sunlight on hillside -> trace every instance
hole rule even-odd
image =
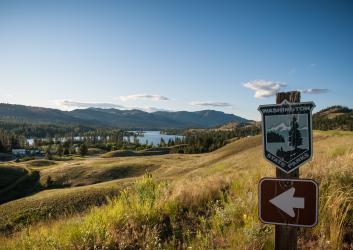
[[[274,242],[274,227],[259,223],[257,212],[257,183],[262,176],[274,176],[275,169],[262,159],[262,149],[260,136],[241,139],[211,153],[200,155],[172,155],[123,159],[93,159],[84,164],[85,160],[78,164],[78,168],[92,164],[99,169],[122,165],[124,162],[135,163],[148,160],[149,164],[158,165],[157,169],[152,169],[141,178],[128,178],[118,197],[109,199],[107,204],[101,207],[93,208],[82,216],[76,216],[71,211],[65,219],[51,220],[32,225],[10,238],[3,237],[0,249],[83,249],[92,248],[127,249],[131,248],[164,249],[179,247],[242,249],[272,249]],[[311,249],[348,249],[352,239],[353,217],[353,134],[349,133],[316,131],[314,139],[314,160],[301,168],[301,178],[315,178],[320,184],[320,211],[319,224],[312,229],[300,229],[299,246]],[[94,188],[90,185],[80,188],[105,189],[104,182]],[[9,208],[11,202],[0,206]],[[55,164],[47,169],[56,168]],[[59,193],[55,196],[60,199]]]

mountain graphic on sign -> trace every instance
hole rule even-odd
[[[305,146],[303,148],[303,134],[299,127],[298,119],[294,116],[293,116],[291,121],[290,124],[290,128],[288,132],[288,140],[286,140],[291,148],[291,149],[287,150],[282,146],[278,148],[276,152],[276,156],[283,160],[287,162],[301,154],[305,151],[307,150]]]
[[[286,125],[285,123],[282,123],[278,124],[278,125],[271,128],[270,127],[270,131],[276,131],[278,132],[289,131],[291,127]]]

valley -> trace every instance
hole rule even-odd
[[[64,249],[79,248],[91,248],[95,246],[115,248],[162,248],[186,246],[202,246],[206,248],[227,248],[240,249],[251,246],[252,249],[272,249],[274,228],[260,223],[257,217],[257,183],[261,177],[274,175],[275,168],[262,159],[262,144],[260,135],[241,139],[230,143],[216,151],[204,154],[172,154],[157,156],[119,157],[79,157],[66,161],[33,161],[18,163],[10,163],[11,167],[19,170],[10,175],[13,181],[38,170],[40,178],[37,182],[43,189],[25,197],[0,205],[1,229],[3,244],[0,248],[6,249],[29,248],[43,249],[58,248]],[[320,212],[319,225],[311,230],[301,230],[300,237],[301,247],[333,249],[347,249],[351,246],[353,219],[352,215],[353,173],[353,136],[351,132],[330,131],[326,132],[314,131],[314,160],[301,168],[301,178],[315,178],[320,184]],[[8,171],[9,163],[2,163],[0,171]],[[121,236],[111,238],[107,235],[117,234]],[[165,220],[169,220],[167,230],[165,226]],[[95,216],[107,216],[104,220]],[[194,226],[188,225],[188,221]]]

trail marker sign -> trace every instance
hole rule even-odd
[[[279,169],[287,173],[289,173],[296,169],[301,165],[310,160],[312,156],[312,111],[315,106],[314,102],[291,103],[285,100],[281,104],[265,105],[261,105],[258,109],[262,115],[262,125],[263,135],[264,155],[265,159],[276,165]]]
[[[318,185],[315,181],[308,179],[288,179],[264,178],[259,181],[259,218],[264,223],[291,226],[295,226],[312,227],[316,225],[318,221],[318,196],[319,190]]]

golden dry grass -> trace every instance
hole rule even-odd
[[[257,184],[261,177],[274,176],[275,168],[262,159],[261,137],[257,136],[236,141],[212,153],[197,155],[171,155],[147,157],[138,157],[111,159],[82,159],[72,163],[78,168],[84,165],[99,169],[104,169],[114,165],[150,164],[159,167],[152,171],[153,178],[141,179],[136,184],[136,177],[67,189],[46,191],[24,199],[34,199],[33,204],[45,200],[44,196],[52,196],[53,202],[68,193],[81,189],[86,193],[102,190],[109,186],[114,190],[130,186],[118,198],[114,199],[105,206],[91,210],[87,215],[72,216],[38,225],[34,224],[29,231],[25,230],[11,238],[3,238],[4,246],[11,249],[21,247],[32,249],[87,249],[95,246],[122,249],[127,249],[137,247],[155,249],[159,248],[168,249],[192,247],[198,249],[273,249],[274,228],[260,223],[257,217]],[[319,223],[314,229],[300,229],[299,246],[306,249],[348,249],[352,247],[353,225],[353,134],[346,132],[324,132],[316,131],[314,139],[314,156],[313,161],[301,167],[301,177],[312,178],[320,183],[320,212]],[[51,166],[47,171],[54,170],[57,166]]]

